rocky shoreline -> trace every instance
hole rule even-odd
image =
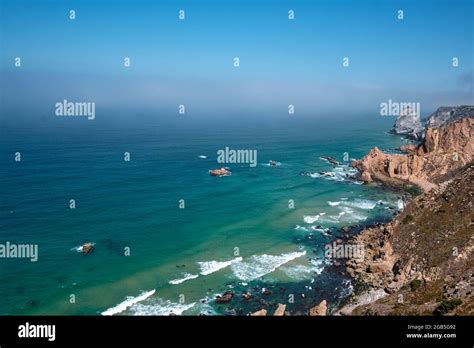
[[[458,108],[441,108],[429,118],[420,145],[402,149],[406,154],[387,155],[375,147],[366,157],[351,164],[360,171],[361,177],[366,183],[377,182],[409,192],[413,186],[421,189],[408,203],[403,211],[390,222],[365,229],[348,243],[364,246],[365,254],[363,260],[356,258],[349,259],[346,264],[347,271],[357,284],[358,291],[354,292],[348,302],[331,314],[338,315],[474,315],[474,261],[472,254],[474,247],[474,166],[473,162],[474,146],[472,134],[474,123],[474,107],[463,106]]]
[[[333,261],[325,270],[328,275],[347,277],[352,283],[353,292],[344,299],[324,295],[314,298],[304,295],[305,291],[297,291],[288,284],[280,284],[270,288],[252,287],[251,291],[235,289],[224,293],[216,298],[216,303],[225,306],[225,314],[232,315],[271,316],[306,315],[313,316],[336,315],[474,315],[474,261],[472,254],[474,247],[474,146],[472,134],[474,125],[474,107],[464,106],[459,108],[441,108],[428,119],[419,145],[410,144],[400,148],[401,154],[386,154],[374,147],[365,158],[350,164],[360,172],[360,179],[369,184],[373,182],[381,184],[391,190],[397,190],[407,201],[403,210],[386,223],[374,222],[359,226],[346,227],[330,233],[334,240],[345,245],[364,246],[364,258],[351,257]],[[297,293],[301,304],[295,309],[290,311],[285,304],[289,292]],[[322,157],[334,165],[332,158]],[[233,298],[240,303],[229,304]]]

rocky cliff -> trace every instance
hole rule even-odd
[[[400,115],[397,119],[393,127],[392,131],[394,134],[405,135],[410,138],[417,140],[420,138],[423,133],[424,128],[419,116],[415,115],[407,114],[409,115]]]
[[[361,160],[353,162],[353,166],[360,170],[362,179],[367,182],[376,181],[391,185],[415,184],[423,188],[424,192],[410,200],[403,211],[388,224],[381,224],[364,230],[349,243],[364,247],[364,259],[354,258],[347,261],[347,271],[356,281],[358,290],[348,304],[334,314],[344,315],[474,315],[474,309],[474,191],[474,145],[473,141],[474,107],[463,106],[456,108],[440,108],[427,122],[427,127],[422,143],[417,146],[407,146],[402,149],[406,154],[388,155],[375,148]]]
[[[450,106],[444,106],[439,108],[427,118],[426,122],[423,124],[418,115],[407,114],[403,114],[398,117],[392,129],[392,133],[403,135],[416,140],[420,140],[424,138],[426,133],[426,130],[430,128],[438,128],[443,126],[448,123],[467,117],[474,115],[474,106],[470,105],[463,105],[458,107]]]
[[[425,124],[425,129],[432,128],[438,128],[447,124],[458,120],[464,118],[474,115],[474,106],[466,105],[456,107],[441,107],[437,109],[434,113],[429,116]]]
[[[405,209],[391,223],[364,230],[361,234],[354,238],[352,243],[365,246],[364,260],[356,258],[347,261],[347,270],[352,277],[365,287],[366,291],[354,297],[349,304],[336,313],[344,315],[419,315],[436,314],[474,315],[474,259],[472,254],[474,247],[474,165],[470,164],[442,178],[444,182],[435,189],[421,195],[409,202]]]
[[[427,129],[422,143],[405,154],[385,154],[377,148],[372,149],[363,159],[353,162],[352,166],[358,168],[361,174],[361,179],[366,182],[377,181],[393,185],[402,185],[406,183],[411,183],[419,186],[427,191],[435,187],[437,179],[452,170],[462,167],[473,160],[474,150],[473,130],[474,120],[474,108],[471,113],[466,114],[462,117],[448,119],[444,120],[441,127]],[[433,119],[432,123],[438,122]]]

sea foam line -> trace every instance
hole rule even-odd
[[[238,279],[248,281],[256,279],[273,272],[281,266],[299,257],[306,255],[306,250],[301,252],[294,252],[277,256],[264,254],[262,255],[254,255],[249,258],[248,261],[231,264],[231,267],[235,275]]]
[[[231,260],[221,262],[217,261],[199,262],[197,262],[200,267],[201,271],[200,274],[203,275],[208,275],[218,271],[231,265],[238,262],[240,262],[244,259],[241,257],[237,257]]]
[[[183,278],[180,278],[169,281],[169,284],[175,285],[180,284],[188,280],[198,278],[199,276],[200,275],[195,275],[188,273],[184,273],[183,276]]]
[[[148,304],[140,303],[136,304],[130,308],[130,312],[135,316],[167,316],[172,314],[177,315],[181,315],[183,312],[188,310],[195,306],[196,302],[185,304],[175,303],[168,300],[157,299]]]
[[[101,313],[101,315],[105,316],[109,316],[114,315],[120,313],[124,311],[129,307],[139,302],[144,300],[153,295],[156,291],[156,289],[154,289],[150,291],[144,292],[140,295],[136,297],[130,296],[128,296],[126,300],[113,307],[112,307]]]

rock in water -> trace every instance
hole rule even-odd
[[[94,248],[93,244],[91,242],[87,242],[83,244],[81,249],[82,253],[88,254],[92,252]]]
[[[244,300],[248,301],[250,300],[252,296],[251,293],[247,292],[245,293],[243,293],[242,296]]]
[[[263,309],[260,310],[250,314],[252,316],[266,316],[267,312],[267,310]]]
[[[309,314],[311,316],[325,316],[327,311],[327,304],[326,300],[323,300],[320,304],[310,309]]]
[[[215,303],[220,304],[222,304],[227,303],[231,301],[234,295],[232,291],[227,291],[222,295],[218,295],[215,300]]]
[[[393,127],[392,133],[406,136],[416,140],[421,139],[424,128],[420,120],[419,115],[414,115],[410,114],[404,115],[399,115]]]
[[[274,316],[283,316],[286,308],[286,305],[282,304],[278,304],[278,306],[274,313]]]
[[[332,164],[334,165],[338,165],[340,163],[337,160],[332,157],[328,156],[321,156],[321,158],[326,160]]]

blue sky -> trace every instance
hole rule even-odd
[[[171,111],[179,104],[186,104],[188,109],[206,113],[243,110],[255,112],[285,110],[285,105],[294,104],[302,113],[311,113],[315,110],[368,111],[378,110],[379,103],[388,99],[420,102],[427,112],[441,104],[453,105],[474,102],[472,91],[473,69],[473,29],[474,17],[472,0],[410,0],[406,1],[374,0],[347,1],[297,0],[280,1],[276,0],[205,1],[201,0],[131,1],[69,1],[1,0],[1,87],[3,91],[3,106],[8,109],[22,102],[33,109],[47,109],[55,101],[65,98],[94,100],[108,108],[151,108]],[[237,70],[231,65],[234,56],[240,57],[241,65]],[[451,65],[451,57],[459,57],[460,66],[454,69]],[[131,68],[123,68],[123,57],[131,57]],[[22,66],[19,70],[13,64],[15,57],[22,57]],[[342,57],[350,57],[350,67],[342,68]],[[179,9],[186,11],[185,22],[177,19]],[[295,21],[289,21],[287,15],[289,9],[295,10]],[[76,19],[72,21],[68,18],[70,8],[76,10]],[[398,9],[404,10],[404,21],[397,20]]]

